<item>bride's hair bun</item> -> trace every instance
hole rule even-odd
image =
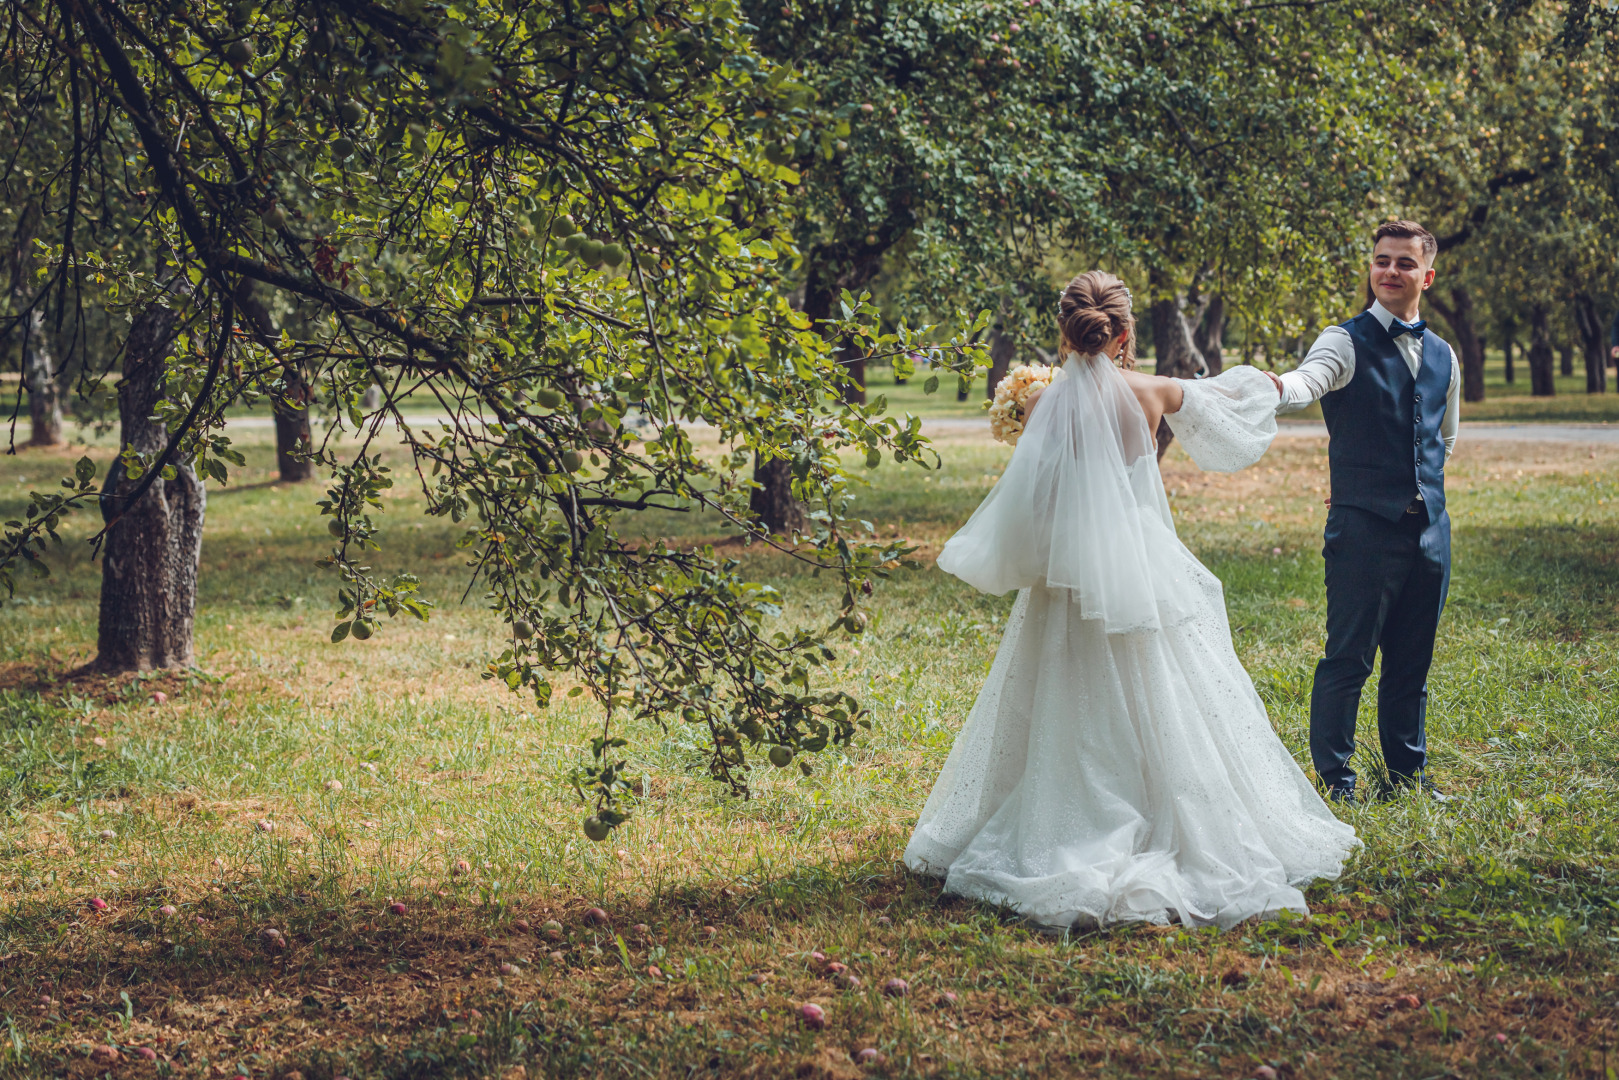
[[[1124,367],[1134,367],[1135,324],[1129,291],[1118,277],[1102,271],[1094,270],[1079,275],[1071,280],[1061,296],[1058,319],[1063,346],[1086,357],[1100,353],[1123,332],[1129,334],[1118,360]]]

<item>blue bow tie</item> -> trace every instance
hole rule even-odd
[[[1391,323],[1389,330],[1390,336],[1396,339],[1403,334],[1409,333],[1419,340],[1426,328],[1426,320],[1419,320],[1408,324],[1396,318]]]

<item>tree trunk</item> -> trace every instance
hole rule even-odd
[[[279,479],[283,482],[300,482],[313,476],[312,463],[297,456],[298,452],[307,452],[312,442],[308,408],[315,394],[296,367],[283,371],[284,391],[271,399],[276,436]],[[254,282],[244,277],[236,288],[234,300],[242,316],[242,321],[263,344],[271,345],[278,334],[269,312],[254,294]]]
[[[1015,338],[999,329],[991,332],[989,339],[989,352],[992,363],[988,373],[986,391],[987,398],[993,399],[998,384],[1005,376],[1016,353]]]
[[[1451,289],[1451,305],[1446,305],[1433,291],[1428,294],[1428,301],[1446,321],[1456,337],[1463,382],[1463,397],[1466,402],[1479,402],[1485,400],[1484,367],[1484,346],[1472,317],[1474,308],[1472,299],[1465,287],[1457,286]]]
[[[290,369],[284,373],[285,394],[274,398],[273,405],[279,477],[282,482],[297,482],[309,479],[313,473],[312,463],[296,455],[310,449],[312,441],[309,413],[309,404],[313,396],[311,389],[298,372]]]
[[[1193,336],[1193,344],[1198,353],[1203,357],[1208,375],[1212,377],[1220,374],[1223,369],[1223,333],[1226,320],[1224,310],[1225,304],[1223,295],[1217,293],[1209,297]]]
[[[786,534],[807,529],[808,521],[805,505],[793,498],[791,490],[791,463],[785,459],[762,460],[756,455],[754,478],[758,486],[750,494],[750,509],[768,531],[775,534]]]
[[[1604,393],[1606,389],[1606,377],[1607,357],[1604,339],[1604,326],[1593,298],[1586,293],[1578,293],[1574,301],[1575,320],[1583,348],[1587,393]]]
[[[31,426],[30,446],[45,447],[60,445],[63,441],[64,423],[59,391],[50,350],[50,340],[46,334],[44,313],[41,305],[36,305],[24,326],[21,352],[23,380],[28,392]]]
[[[834,277],[828,265],[826,256],[811,259],[806,279],[803,311],[816,326],[831,318],[842,289],[859,290],[875,275],[876,263],[868,269],[860,264],[841,278]],[[865,381],[865,358],[851,342],[843,342],[838,345],[839,360],[852,382],[844,388],[844,400],[851,404],[866,404]]]
[[[1510,329],[1503,337],[1504,369],[1504,381],[1509,385],[1515,384],[1514,346],[1515,342]]]
[[[803,310],[817,329],[824,332],[823,322],[830,318],[842,288],[858,291],[871,281],[880,265],[881,248],[853,260],[851,269],[841,277],[834,276],[830,268],[840,262],[837,257],[817,249],[811,252],[805,282]],[[762,461],[756,457],[754,480],[758,486],[750,495],[750,507],[765,529],[778,534],[804,529],[808,523],[806,508],[791,496],[791,464],[781,459]],[[862,404],[866,403],[864,358],[847,342],[840,350],[840,356],[854,384],[845,388],[845,401]]]
[[[1532,396],[1546,397],[1555,396],[1555,385],[1553,372],[1554,352],[1550,340],[1547,314],[1544,305],[1536,304],[1531,309],[1531,342],[1527,358],[1530,371]]]
[[[1194,343],[1192,329],[1183,313],[1181,301],[1167,275],[1156,269],[1149,272],[1154,299],[1151,304],[1150,313],[1154,344],[1156,374],[1168,377],[1191,378],[1208,372],[1208,365]],[[1166,421],[1160,421],[1157,433],[1157,455],[1160,462],[1173,439],[1173,434]]]
[[[1565,377],[1573,377],[1573,345],[1565,341],[1558,348],[1560,374]]]
[[[105,540],[96,668],[109,672],[189,666],[193,660],[193,629],[206,491],[188,462],[176,462],[174,479],[157,479],[135,505],[117,496],[131,494],[140,481],[129,479],[115,462],[103,487],[102,515],[112,523]],[[154,459],[167,445],[168,432],[150,417],[165,390],[165,363],[179,319],[177,311],[156,306],[138,316],[130,330],[118,392],[122,444]]]
[[[373,382],[366,390],[362,397],[360,405],[362,412],[369,413],[376,411],[382,404],[382,388]]]

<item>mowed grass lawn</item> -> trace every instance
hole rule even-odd
[[[764,767],[747,802],[725,798],[697,773],[687,730],[633,729],[632,762],[644,785],[631,822],[599,846],[581,836],[582,807],[564,780],[601,713],[564,694],[545,712],[479,678],[501,629],[471,589],[453,525],[420,516],[420,495],[397,488],[380,565],[416,567],[440,609],[429,624],[390,624],[371,641],[328,644],[334,583],[315,564],[329,543],[312,503],[321,487],[273,484],[268,432],[246,432],[252,469],[209,497],[195,671],[111,680],[70,675],[93,655],[99,574],[82,543],[90,518],[72,520],[53,582],[26,581],[0,614],[0,1067],[5,1076],[493,1077],[1252,1076],[1263,1065],[1292,1077],[1611,1076],[1619,1065],[1619,731],[1619,449],[1464,442],[1450,470],[1457,568],[1433,677],[1429,729],[1438,779],[1460,798],[1444,808],[1414,800],[1342,810],[1366,842],[1340,881],[1310,888],[1314,916],[1216,931],[1140,928],[1058,937],[1032,932],[1007,912],[950,898],[897,865],[909,830],[988,666],[1012,599],[982,596],[931,567],[931,556],[990,488],[1008,453],[981,437],[941,440],[942,471],[877,469],[863,515],[919,544],[929,568],[882,586],[871,631],[844,646],[825,676],[870,704],[875,729],[850,750],[819,755],[812,778]],[[1319,533],[1326,476],[1322,442],[1284,438],[1259,467],[1235,476],[1201,475],[1174,449],[1164,467],[1183,538],[1224,579],[1236,641],[1285,743],[1306,763],[1307,701],[1324,615]],[[788,620],[826,618],[827,586],[788,561],[733,544],[727,548],[788,594]],[[0,503],[15,517],[28,485],[53,482],[81,451],[0,458]],[[692,542],[725,540],[705,523],[658,519],[648,530]],[[798,1022],[805,1001],[825,1008],[824,1031]],[[858,982],[830,977],[817,954],[845,965]],[[1367,710],[1362,746],[1377,743]],[[586,923],[598,905],[612,925]]]

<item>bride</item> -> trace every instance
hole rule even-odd
[[[1276,391],[1268,376],[1247,365],[1195,383],[1133,372],[1134,321],[1127,288],[1113,275],[1094,271],[1075,277],[1062,296],[1059,319],[1065,362],[1037,402],[1001,481],[938,557],[938,566],[990,594],[1020,590],[988,679],[957,739],[904,854],[911,869],[945,878],[945,891],[1007,905],[1035,923],[1056,927],[1141,921],[1230,927],[1247,918],[1308,909],[1300,888],[1315,878],[1334,878],[1357,841],[1353,829],[1332,815],[1278,737],[1233,647],[1220,582],[1178,541],[1158,470],[1152,434],[1163,415],[1201,468],[1233,472],[1259,459],[1275,434]]]

